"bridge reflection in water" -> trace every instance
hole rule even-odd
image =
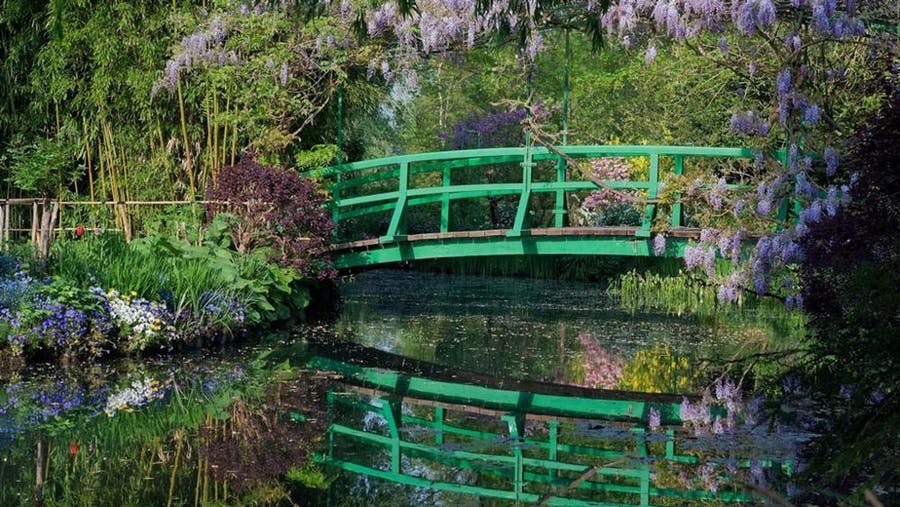
[[[706,444],[682,427],[680,396],[601,390],[525,381],[506,380],[421,362],[360,346],[342,344],[338,346],[320,346],[309,365],[341,375],[341,382],[327,395],[332,421],[329,427],[327,452],[317,457],[318,461],[345,471],[408,486],[530,504],[566,506],[609,505],[677,505],[707,501],[742,503],[757,501],[748,486],[755,474],[766,474],[770,479],[791,474],[792,464],[786,453],[760,448],[758,439],[742,442],[739,435],[710,435]],[[651,410],[660,414],[660,427],[654,430],[650,425]]]

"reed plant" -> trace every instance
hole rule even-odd
[[[621,307],[632,313],[649,310],[655,310],[677,315],[694,314],[712,314],[724,308],[718,302],[715,287],[708,285],[701,280],[687,273],[681,272],[674,276],[667,276],[656,273],[633,270],[620,276],[611,283],[609,291],[617,300]],[[738,306],[744,301],[739,300]]]

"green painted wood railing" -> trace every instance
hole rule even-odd
[[[640,181],[608,181],[603,184],[616,189],[645,191],[648,202],[645,206],[641,228],[634,235],[638,237],[648,237],[657,206],[652,201],[657,198],[660,188],[661,160],[670,159],[674,174],[684,174],[689,159],[753,160],[754,150],[747,148],[633,145],[592,145],[588,146],[559,146],[556,153],[544,147],[512,147],[438,152],[403,155],[344,164],[304,173],[306,177],[331,179],[333,220],[339,225],[344,220],[374,213],[391,212],[391,218],[387,230],[381,237],[382,242],[396,241],[405,235],[405,220],[408,208],[427,204],[441,203],[439,230],[448,233],[450,226],[450,202],[462,199],[472,199],[506,195],[520,195],[513,227],[508,232],[508,236],[518,236],[524,228],[532,194],[554,193],[553,227],[563,227],[567,192],[596,190],[598,186],[588,179],[568,180],[567,159],[579,160],[610,157],[645,158],[649,161],[648,179]],[[457,169],[517,163],[522,167],[520,180],[477,184],[453,184],[453,172]],[[543,161],[555,162],[555,177],[549,181],[534,181],[535,165]],[[438,173],[439,185],[416,186],[411,183],[413,179],[428,173]],[[672,211],[671,227],[683,226],[682,207],[676,204]],[[396,179],[395,189],[384,191],[385,183]],[[364,191],[367,186],[374,191]]]
[[[747,503],[756,501],[748,492],[734,489],[714,491],[658,485],[659,475],[653,472],[654,464],[668,463],[700,467],[702,463],[698,456],[677,453],[678,438],[674,429],[652,434],[640,426],[624,429],[608,439],[603,447],[559,443],[561,421],[546,420],[546,440],[525,436],[526,413],[518,412],[501,415],[499,420],[509,431],[500,433],[467,428],[452,423],[445,416],[445,407],[435,406],[430,419],[407,413],[400,408],[404,398],[387,391],[384,398],[365,399],[358,394],[332,391],[327,396],[331,414],[336,405],[347,407],[357,416],[369,412],[381,415],[387,430],[387,435],[334,422],[329,425],[327,454],[316,456],[319,462],[353,473],[362,474],[405,485],[526,503],[566,506],[599,505],[651,505],[651,499],[687,502],[705,500],[732,503]],[[495,482],[489,486],[423,478],[404,470],[402,456],[498,478],[511,489],[503,489]],[[343,442],[387,451],[390,459],[389,469],[382,469],[357,462],[361,454],[354,452],[345,457],[337,456]],[[759,462],[762,468],[790,473],[790,463],[765,458]],[[585,491],[615,495],[614,503],[584,496]],[[572,488],[573,478],[590,471],[601,480],[585,480]],[[745,470],[751,467],[750,459],[738,459],[734,466]],[[417,400],[430,399],[417,394]],[[457,443],[446,443],[449,436]]]

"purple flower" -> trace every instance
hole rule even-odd
[[[686,246],[684,253],[684,258],[685,264],[688,269],[692,269],[699,266],[703,263],[704,256],[703,251],[700,247]]]
[[[776,90],[780,98],[781,97],[785,97],[791,90],[791,85],[792,77],[790,69],[784,67],[778,74],[776,80]]]
[[[645,64],[649,64],[653,62],[657,55],[657,49],[654,44],[650,44],[647,48],[645,54]]]
[[[757,151],[754,155],[754,165],[757,170],[762,170],[764,166],[765,157],[762,151]],[[761,136],[766,134],[759,133]]]
[[[815,103],[807,107],[804,113],[804,119],[805,123],[812,125],[817,124],[820,120],[821,116],[821,112],[819,108]]]
[[[755,485],[760,486],[764,484],[764,474],[762,466],[760,460],[752,460],[750,470],[751,477]]]
[[[839,165],[839,157],[836,151],[831,147],[826,147],[823,152],[823,156],[826,163],[826,175],[829,177],[833,177]]]
[[[798,52],[801,48],[801,39],[799,35],[795,33],[788,35],[785,40],[785,45],[794,52]]]
[[[707,276],[712,277],[715,275],[715,250],[711,248],[705,252],[703,263]]]
[[[793,262],[802,260],[802,251],[800,247],[797,243],[792,240],[788,240],[785,244],[781,252],[781,259],[784,264],[787,264]]]
[[[649,411],[649,415],[648,422],[649,426],[652,431],[656,431],[660,428],[661,424],[661,416],[659,411],[655,408],[651,408]]]
[[[719,38],[719,41],[718,46],[723,56],[728,57],[729,53],[729,48],[727,39],[723,36]]]
[[[813,0],[812,5],[812,16],[813,26],[817,31],[830,35],[831,29],[831,18],[836,8],[836,0]]]
[[[794,169],[797,167],[797,163],[799,156],[799,149],[797,145],[792,143],[789,148],[788,153],[788,157],[787,161],[789,169]]]
[[[700,243],[712,243],[716,242],[719,235],[719,231],[711,228],[702,228],[700,234]]]
[[[715,420],[713,424],[712,432],[717,435],[720,434],[724,433],[724,429],[721,418],[720,416],[716,416]]]
[[[822,203],[819,199],[810,204],[810,206],[805,209],[801,211],[799,219],[806,224],[815,223],[821,220],[822,216]]]
[[[658,234],[653,238],[653,250],[656,256],[661,256],[664,254],[666,247],[666,236]]]

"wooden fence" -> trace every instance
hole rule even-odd
[[[73,234],[80,226],[85,233],[120,232],[128,242],[141,229],[140,224],[135,224],[135,218],[146,218],[147,212],[142,213],[142,209],[176,206],[190,207],[195,220],[204,212],[204,205],[215,203],[211,201],[69,201],[35,198],[0,199],[0,243],[6,249],[11,241],[29,241],[41,255],[46,256],[54,240],[65,234]],[[74,219],[64,220],[74,213],[78,216]]]

